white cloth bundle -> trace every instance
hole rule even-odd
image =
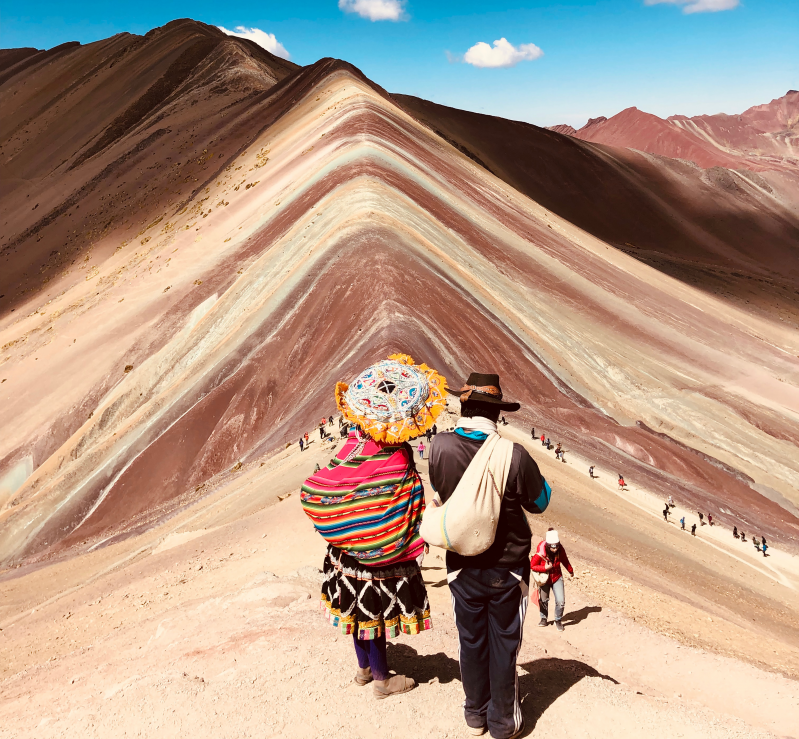
[[[428,506],[424,512],[419,535],[428,543],[467,556],[475,556],[487,550],[494,541],[501,505],[513,453],[513,442],[499,437],[494,428],[470,463],[450,498],[441,507]],[[461,419],[472,423],[476,419]],[[469,428],[475,428],[472,424],[464,424]]]

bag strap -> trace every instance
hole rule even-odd
[[[499,497],[500,501],[503,500],[505,487],[507,483],[507,477],[501,481],[501,485],[498,485],[492,466],[492,461],[500,454],[504,455],[508,454],[512,455],[513,448],[513,444],[510,440],[500,437],[491,453],[488,463],[487,471],[492,481],[492,485]],[[507,468],[508,473],[510,469],[510,462]]]

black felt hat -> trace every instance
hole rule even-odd
[[[499,406],[503,410],[511,412],[519,410],[520,404],[516,402],[504,401],[499,381],[499,376],[495,374],[471,373],[464,387],[458,390],[447,388],[447,392],[452,395],[459,396],[462,403],[472,400]]]

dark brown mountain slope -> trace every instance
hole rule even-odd
[[[512,186],[592,234],[673,277],[787,320],[799,322],[799,220],[796,201],[789,191],[781,193],[759,174],[716,167],[705,171],[687,162],[589,143],[525,123],[458,110],[406,95],[393,95],[394,99],[414,116]]]
[[[86,267],[98,266],[109,254],[91,252],[96,239],[118,231],[121,241],[133,237],[170,205],[176,207],[193,195],[203,171],[240,147],[248,135],[241,119],[256,100],[299,66],[274,56],[250,41],[229,37],[216,28],[190,20],[176,20],[143,36],[123,34],[87,45],[65,44],[49,51],[9,50],[0,55],[0,84],[0,183],[0,310],[10,310],[23,296],[38,292],[73,266],[87,259]]]

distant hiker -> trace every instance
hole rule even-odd
[[[320,435],[320,439],[324,439],[325,435],[325,429],[324,425],[320,425],[319,428]]]
[[[346,426],[342,426],[340,430],[340,437],[343,438],[347,438],[348,434],[348,431]]]
[[[543,433],[540,438],[542,446],[546,446],[546,443],[545,436]]]
[[[540,619],[539,626],[544,627],[548,625],[548,610],[550,593],[554,593],[555,599],[555,624],[559,632],[564,630],[562,619],[565,606],[565,591],[561,565],[565,566],[572,577],[574,572],[563,547],[559,540],[558,532],[550,527],[547,532],[544,540],[539,543],[530,563],[533,572],[549,575],[544,584],[538,584],[539,607]]]
[[[667,501],[667,504],[670,508],[674,508],[675,507],[675,503],[672,496],[670,495]]]
[[[424,443],[420,441],[417,447],[417,450],[419,454],[419,458],[422,459],[424,458],[424,454],[425,448]]]
[[[696,535],[696,531],[697,525],[692,523],[691,532],[694,537]]]
[[[330,415],[328,421],[329,421],[329,425],[333,426],[333,417],[334,416]]]
[[[516,662],[521,640],[529,589],[531,533],[525,512],[542,513],[549,504],[551,492],[536,463],[524,447],[496,437],[496,423],[501,411],[517,411],[520,405],[503,399],[498,375],[472,373],[463,388],[449,393],[460,395],[461,415],[454,433],[443,433],[431,450],[429,464],[431,484],[446,507],[448,525],[452,513],[461,513],[461,520],[468,523],[470,511],[477,509],[469,504],[492,478],[503,493],[494,540],[486,550],[470,546],[471,539],[464,539],[446,555],[447,574],[459,638],[460,669],[465,696],[464,717],[471,734],[478,735],[487,729],[492,737],[517,737],[524,729],[518,686]],[[491,531],[491,521],[481,518],[464,530]],[[478,454],[485,449],[492,449],[490,455]],[[454,496],[456,488],[463,479],[463,484]],[[429,507],[425,517],[436,509]]]
[[[753,544],[756,551],[760,551],[760,544],[758,539],[754,536],[753,535],[752,540]]]
[[[684,530],[685,530],[685,518],[684,516],[680,519],[681,529]]]
[[[531,437],[534,441],[536,437],[535,427],[532,427],[531,432]],[[504,415],[503,418],[504,420]]]
[[[549,437],[547,437],[546,442],[546,447],[548,450],[552,448],[551,441]]]
[[[734,538],[738,539],[739,537],[737,526],[734,526],[733,533]]]
[[[668,505],[666,505],[663,511],[664,521],[668,522],[668,516],[670,512]]]
[[[700,521],[700,525],[702,526],[706,524],[705,523],[703,514],[704,513],[698,512],[698,516]]]
[[[359,667],[353,680],[360,686],[374,681],[373,692],[378,700],[414,689],[415,681],[403,675],[389,675],[386,640],[402,634],[416,634],[432,628],[429,603],[420,567],[425,545],[418,532],[425,504],[422,481],[416,469],[409,440],[420,436],[445,408],[444,378],[425,365],[417,366],[406,355],[395,355],[364,370],[350,385],[338,383],[335,392],[337,405],[353,427],[345,444],[327,467],[308,478],[302,486],[301,501],[304,510],[329,545],[325,556],[321,600],[329,621],[344,634],[352,634]],[[401,386],[412,401],[400,411],[388,401],[394,388]],[[361,409],[369,407],[368,417]]]
[[[594,467],[592,464],[589,468],[589,477],[592,479],[594,479]]]
[[[768,546],[764,540],[762,544],[762,552],[764,557],[768,556],[767,555],[766,552],[768,548]]]
[[[743,543],[744,542],[746,541],[745,537],[745,533],[742,531],[741,531],[740,535],[740,539]]]
[[[301,453],[304,449],[304,441],[303,437],[300,437],[299,444],[299,446]]]
[[[435,424],[433,424],[431,431],[433,436],[437,435],[437,425]]]
[[[708,525],[713,526],[713,519],[712,514],[708,514]]]
[[[764,545],[766,543],[766,539],[765,537],[761,535],[761,540]]]
[[[309,443],[309,434],[306,432],[304,435],[305,442],[305,446],[307,447]]]
[[[618,480],[618,484],[619,488],[623,490],[625,488],[626,484],[624,479],[622,475],[620,474],[619,473]]]
[[[555,451],[555,455],[556,459],[560,459],[560,458],[562,451],[562,447],[561,443],[557,443]]]

